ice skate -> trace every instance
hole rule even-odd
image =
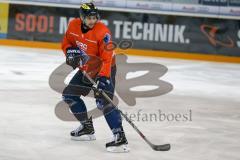
[[[96,139],[95,135],[93,134],[95,133],[92,121],[92,119],[91,118],[86,121],[87,122],[82,123],[79,127],[70,133],[71,137],[72,140],[81,141],[91,141]]]
[[[106,148],[108,152],[119,153],[129,152],[131,150],[128,147],[128,142],[123,131],[120,132],[115,134],[114,133],[113,141],[110,142],[106,144]]]

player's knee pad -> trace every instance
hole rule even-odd
[[[102,111],[106,108],[110,106],[109,105],[110,103],[103,99],[96,99],[96,105],[98,109]]]
[[[105,105],[101,110],[102,110],[104,115],[108,114],[113,111],[117,109],[111,104],[109,103]]]
[[[103,112],[104,114],[104,116],[108,124],[111,129],[118,128],[122,125],[122,120],[119,110],[112,105],[107,106],[109,107],[104,108]]]
[[[77,103],[82,101],[82,100],[79,96],[67,95],[62,95],[62,98],[64,102],[71,106],[72,106]]]

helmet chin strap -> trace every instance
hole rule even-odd
[[[82,17],[82,20],[84,29],[88,29],[89,28],[86,24],[86,18],[84,17]]]
[[[92,29],[88,27],[84,21],[83,19],[83,22],[81,26],[81,29],[83,33],[86,33],[90,30]]]
[[[83,23],[83,28],[86,29],[91,29],[85,24],[87,23]]]

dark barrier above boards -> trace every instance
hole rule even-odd
[[[133,43],[133,48],[141,49],[156,50],[174,51],[198,53],[213,54],[235,56],[240,56],[240,24],[238,20],[225,20],[221,19],[199,18],[176,16],[171,16],[151,14],[107,11],[101,11],[101,17],[103,22],[109,27],[112,32],[113,40],[118,43],[122,40],[131,40]],[[34,6],[18,5],[14,5],[10,5],[8,32],[7,39],[16,39],[33,41],[54,42],[60,42],[67,28],[67,25],[71,18],[78,17],[78,9]]]
[[[208,5],[223,6],[227,6],[228,4],[228,0],[199,0],[199,3],[204,5]]]

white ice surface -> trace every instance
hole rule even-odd
[[[166,113],[183,114],[192,111],[192,121],[185,122],[151,121],[135,120],[134,122],[147,137],[154,143],[159,144],[167,142],[171,143],[172,147],[171,151],[167,152],[157,152],[152,150],[124,120],[124,126],[131,150],[131,152],[126,154],[111,154],[106,152],[104,147],[106,142],[111,139],[111,133],[103,117],[94,120],[97,141],[91,142],[80,142],[70,141],[69,132],[77,126],[78,122],[66,122],[57,118],[54,111],[56,105],[61,99],[61,95],[50,89],[48,82],[49,76],[53,70],[61,64],[64,60],[63,54],[58,50],[49,50],[22,48],[17,48],[0,46],[0,150],[0,160],[88,160],[105,159],[118,160],[122,159],[137,160],[146,159],[151,160],[155,159],[170,160],[240,160],[240,140],[240,64],[235,64],[180,60],[160,58],[150,58],[133,56],[129,56],[129,62],[148,62],[161,64],[167,66],[168,72],[161,79],[173,84],[174,88],[171,92],[163,96],[148,98],[141,98],[137,99],[137,105],[133,107],[129,107],[122,101],[120,101],[120,107],[124,112],[131,113],[156,113],[160,110]],[[91,109],[95,107],[93,99],[85,98],[88,108]],[[142,73],[135,75],[129,73],[127,78],[141,75]]]

